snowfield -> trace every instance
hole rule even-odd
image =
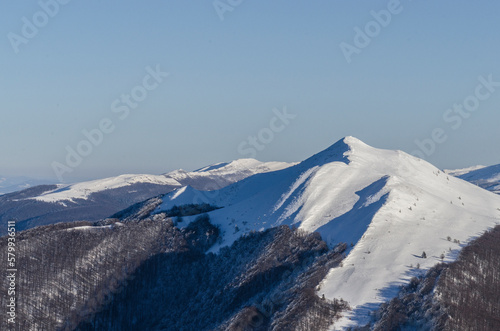
[[[396,294],[399,285],[406,283],[413,275],[423,272],[443,259],[449,261],[454,260],[463,245],[500,221],[500,197],[477,186],[447,174],[427,162],[400,151],[383,150],[370,147],[354,137],[346,137],[325,150],[298,164],[280,170],[257,174],[218,190],[204,191],[187,186],[166,195],[156,212],[165,211],[175,205],[205,202],[222,208],[209,213],[213,223],[219,225],[224,232],[224,241],[211,249],[216,252],[222,246],[228,245],[245,233],[261,230],[283,224],[294,225],[307,231],[318,231],[331,248],[343,241],[352,246],[342,267],[332,269],[320,285],[319,294],[331,299],[342,298],[350,303],[353,310],[334,325],[336,330],[355,325],[364,325],[369,319],[371,311]],[[185,217],[185,224],[196,217]],[[425,250],[427,258],[420,257]]]

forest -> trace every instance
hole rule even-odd
[[[340,299],[332,301],[316,296],[316,288],[330,268],[340,264],[347,246],[343,243],[332,250],[322,241],[320,236],[284,226],[245,235],[228,247],[223,247],[217,255],[206,251],[219,240],[220,230],[211,223],[207,214],[202,214],[184,228],[175,227],[173,220],[164,213],[143,218],[145,210],[150,210],[157,204],[153,198],[150,203],[136,206],[120,217],[97,222],[72,222],[43,226],[17,233],[18,260],[17,313],[16,330],[281,330],[326,330],[349,305]],[[2,291],[6,290],[8,280],[2,280]],[[7,329],[3,319],[0,329]],[[191,205],[180,210],[193,210]],[[201,211],[208,206],[199,206]]]

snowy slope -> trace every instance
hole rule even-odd
[[[227,163],[220,163],[205,167],[191,172],[187,172],[181,169],[165,174],[165,176],[176,180],[184,186],[189,185],[197,189],[206,191],[219,189],[253,175],[256,174],[269,172],[284,169],[294,165],[293,163],[277,162],[263,162],[253,159],[240,159]]]
[[[115,189],[135,184],[144,183],[163,185],[181,186],[181,184],[171,178],[160,175],[120,175],[120,176],[103,179],[84,182],[68,185],[58,185],[58,188],[52,191],[47,192],[37,197],[33,198],[39,201],[50,202],[70,201],[73,202],[78,199],[88,199],[91,194],[107,190]]]
[[[474,184],[484,188],[497,194],[500,194],[500,163],[499,165],[489,166],[490,167],[479,166],[465,169],[453,170],[444,170],[449,174],[460,178],[470,182]]]
[[[257,173],[267,172],[285,168],[293,165],[282,162],[268,162],[266,163],[251,159],[242,159],[228,163],[209,166],[193,172],[187,172],[183,170],[178,170],[162,175],[132,174],[121,175],[119,176],[67,185],[58,185],[58,188],[34,198],[39,201],[50,202],[57,202],[68,201],[73,202],[78,199],[88,199],[92,194],[100,192],[134,185],[135,184],[144,184],[163,185],[173,187],[181,187],[185,185],[192,185],[201,190],[207,190],[218,189]]]
[[[462,180],[446,174],[430,164],[400,151],[392,151],[373,148],[352,137],[346,137],[330,147],[299,164],[282,170],[256,175],[208,194],[189,187],[184,187],[165,196],[157,212],[168,209],[175,205],[204,201],[224,208],[210,212],[211,219],[225,231],[223,245],[229,244],[244,233],[254,230],[260,230],[281,224],[293,224],[307,231],[318,231],[330,247],[342,241],[353,245],[342,268],[332,269],[321,285],[320,293],[331,299],[343,297],[356,309],[338,323],[339,327],[367,322],[368,313],[395,293],[398,285],[409,280],[419,264],[421,269],[429,268],[440,260],[440,255],[444,254],[446,260],[452,260],[456,255],[461,246],[447,240],[447,235],[464,243],[500,221],[500,197]],[[419,258],[424,250],[429,258]]]

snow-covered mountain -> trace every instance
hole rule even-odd
[[[165,174],[165,176],[174,179],[183,186],[190,186],[199,190],[210,191],[220,189],[228,185],[239,181],[252,175],[280,170],[287,168],[297,163],[275,162],[263,162],[253,159],[240,159],[227,163],[220,163],[199,169],[192,172],[187,172],[181,169]]]
[[[261,162],[251,159],[242,159],[231,162],[213,165],[191,172],[180,170],[161,175],[125,175],[67,185],[45,185],[33,187],[26,190],[11,193],[0,196],[0,224],[6,224],[9,219],[18,219],[17,231],[41,225],[79,220],[95,221],[109,216],[134,204],[156,196],[165,194],[183,186],[188,185],[204,191],[219,189],[233,183],[255,174],[283,169],[294,165],[289,163],[279,162]],[[7,227],[0,227],[0,235],[6,232]]]
[[[252,175],[267,172],[283,169],[294,164],[279,162],[261,162],[254,159],[242,159],[227,163],[220,163],[202,168],[192,172],[188,172],[181,169],[161,175],[135,174],[130,174],[67,185],[60,185],[55,189],[32,198],[40,201],[49,202],[59,202],[63,203],[66,201],[73,202],[79,199],[88,199],[94,194],[105,191],[126,187],[130,187],[132,192],[134,185],[143,184],[159,185],[173,187],[181,187],[186,185],[190,185],[204,191],[219,189]]]
[[[434,288],[447,289],[441,285],[435,285],[436,273],[410,284],[410,277],[422,274],[440,261],[454,261],[464,246],[500,221],[500,196],[438,169],[431,164],[400,151],[375,149],[352,137],[346,137],[323,151],[298,164],[264,163],[249,159],[216,164],[191,172],[179,170],[163,175],[127,175],[64,186],[46,185],[0,196],[0,223],[16,216],[16,241],[19,245],[20,280],[24,280],[19,316],[23,329],[36,329],[42,320],[50,330],[61,326],[117,330],[144,325],[146,329],[183,328],[193,330],[263,329],[284,330],[341,330],[354,326],[363,326],[370,320],[386,330],[391,323],[391,312],[402,313],[397,304],[381,310],[384,314],[372,314],[381,304],[395,297],[403,284],[414,285],[420,296],[404,307],[407,311],[419,308],[417,325],[435,325],[429,309],[445,315],[447,301],[439,302],[439,294],[421,299]],[[491,274],[482,273],[475,263],[496,263],[487,243],[482,260],[473,259],[468,268],[475,268],[477,278],[484,275],[486,284],[495,284]],[[467,268],[457,265],[465,282],[449,289],[479,293],[469,286]],[[487,168],[463,171],[460,176]],[[495,303],[496,295],[490,295],[489,303]],[[482,287],[483,293],[488,293],[489,287]],[[0,286],[7,289],[7,279]],[[492,309],[490,318],[497,316]],[[407,298],[414,293],[406,291]]]
[[[224,233],[223,241],[211,250],[216,251],[222,246],[229,245],[243,234],[282,225],[294,225],[309,232],[317,231],[331,247],[341,242],[352,245],[342,267],[332,269],[322,283],[319,293],[330,299],[341,298],[348,301],[354,310],[335,325],[339,328],[364,324],[373,310],[397,293],[398,286],[408,281],[413,275],[431,267],[441,260],[449,261],[455,259],[462,245],[500,221],[500,197],[477,186],[447,174],[427,162],[400,151],[381,150],[369,146],[354,137],[346,137],[325,150],[298,164],[281,170],[255,175],[208,194],[188,185],[163,196],[163,203],[156,209],[156,213],[168,210],[176,205],[204,202],[222,207],[209,213],[212,222],[220,226]],[[188,223],[195,217],[185,217]],[[423,251],[427,257],[422,259]]]
[[[454,170],[444,170],[449,174],[465,180],[500,195],[500,164],[486,167],[482,166],[478,166],[470,168]]]

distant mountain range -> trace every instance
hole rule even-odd
[[[488,167],[480,166],[465,169],[453,170],[448,170],[447,172],[452,175],[470,182],[495,193],[500,194],[500,163],[499,165],[489,166]]]
[[[145,200],[154,196],[165,194],[175,189],[188,185],[205,191],[218,189],[258,173],[273,171],[288,167],[293,164],[278,162],[262,162],[252,159],[242,159],[227,163],[221,163],[190,172],[179,170],[161,175],[126,175],[68,185],[59,184],[55,185],[42,185],[11,193],[0,196],[0,225],[6,225],[9,219],[17,219],[18,230],[28,229],[37,226],[61,222],[66,222],[79,220],[94,221],[107,217],[131,205]],[[6,234],[6,226],[1,226],[0,235]]]
[[[189,186],[188,190],[195,189],[196,201],[208,201],[211,194],[206,192],[216,190],[256,174],[276,171],[296,165],[296,163],[274,162],[262,162],[252,159],[241,159],[230,162],[213,164],[194,171],[186,171],[181,169],[160,175],[136,174],[126,175],[72,184],[52,184],[46,180],[39,180],[26,177],[0,177],[0,224],[5,224],[10,219],[17,219],[19,229],[27,229],[41,225],[79,220],[95,221],[109,216],[134,204],[155,196],[162,195],[185,186]],[[477,166],[465,169],[453,170],[444,170],[448,174],[465,180],[500,195],[500,164],[491,167]],[[5,230],[0,228],[0,235],[5,234]]]
[[[428,289],[426,270],[439,274],[444,268],[433,269],[439,262],[455,262],[463,247],[482,234],[500,223],[499,166],[443,171],[429,163],[401,151],[376,149],[353,137],[345,137],[326,149],[299,163],[263,163],[250,159],[217,164],[191,172],[180,170],[162,175],[127,175],[70,185],[40,186],[0,196],[0,222],[16,218],[19,232],[26,250],[38,256],[31,262],[29,254],[24,259],[47,272],[47,279],[34,279],[48,289],[27,299],[59,306],[55,298],[64,298],[64,312],[47,318],[47,328],[75,327],[79,330],[134,328],[139,319],[150,329],[171,329],[228,330],[308,330],[342,330],[364,326],[376,320],[381,330],[404,323],[395,315],[399,304],[380,306],[399,295],[416,301],[415,291]],[[426,307],[422,297],[416,304],[423,314],[412,325],[446,325],[446,304],[437,297]],[[46,263],[61,271],[56,273],[36,263],[73,240],[80,246],[66,257],[76,271],[57,259]],[[58,294],[48,296],[51,286],[67,276],[68,286],[57,288]],[[428,307],[439,311],[439,322],[427,312]],[[421,279],[415,287],[399,292],[414,281],[414,277]],[[496,255],[485,249],[483,258]],[[137,312],[136,302],[147,308]],[[30,310],[25,310],[25,319],[30,320]],[[448,291],[454,286],[437,286]],[[87,289],[77,296],[79,287]],[[87,275],[96,275],[96,279],[88,279]],[[54,240],[61,244],[48,245]]]

